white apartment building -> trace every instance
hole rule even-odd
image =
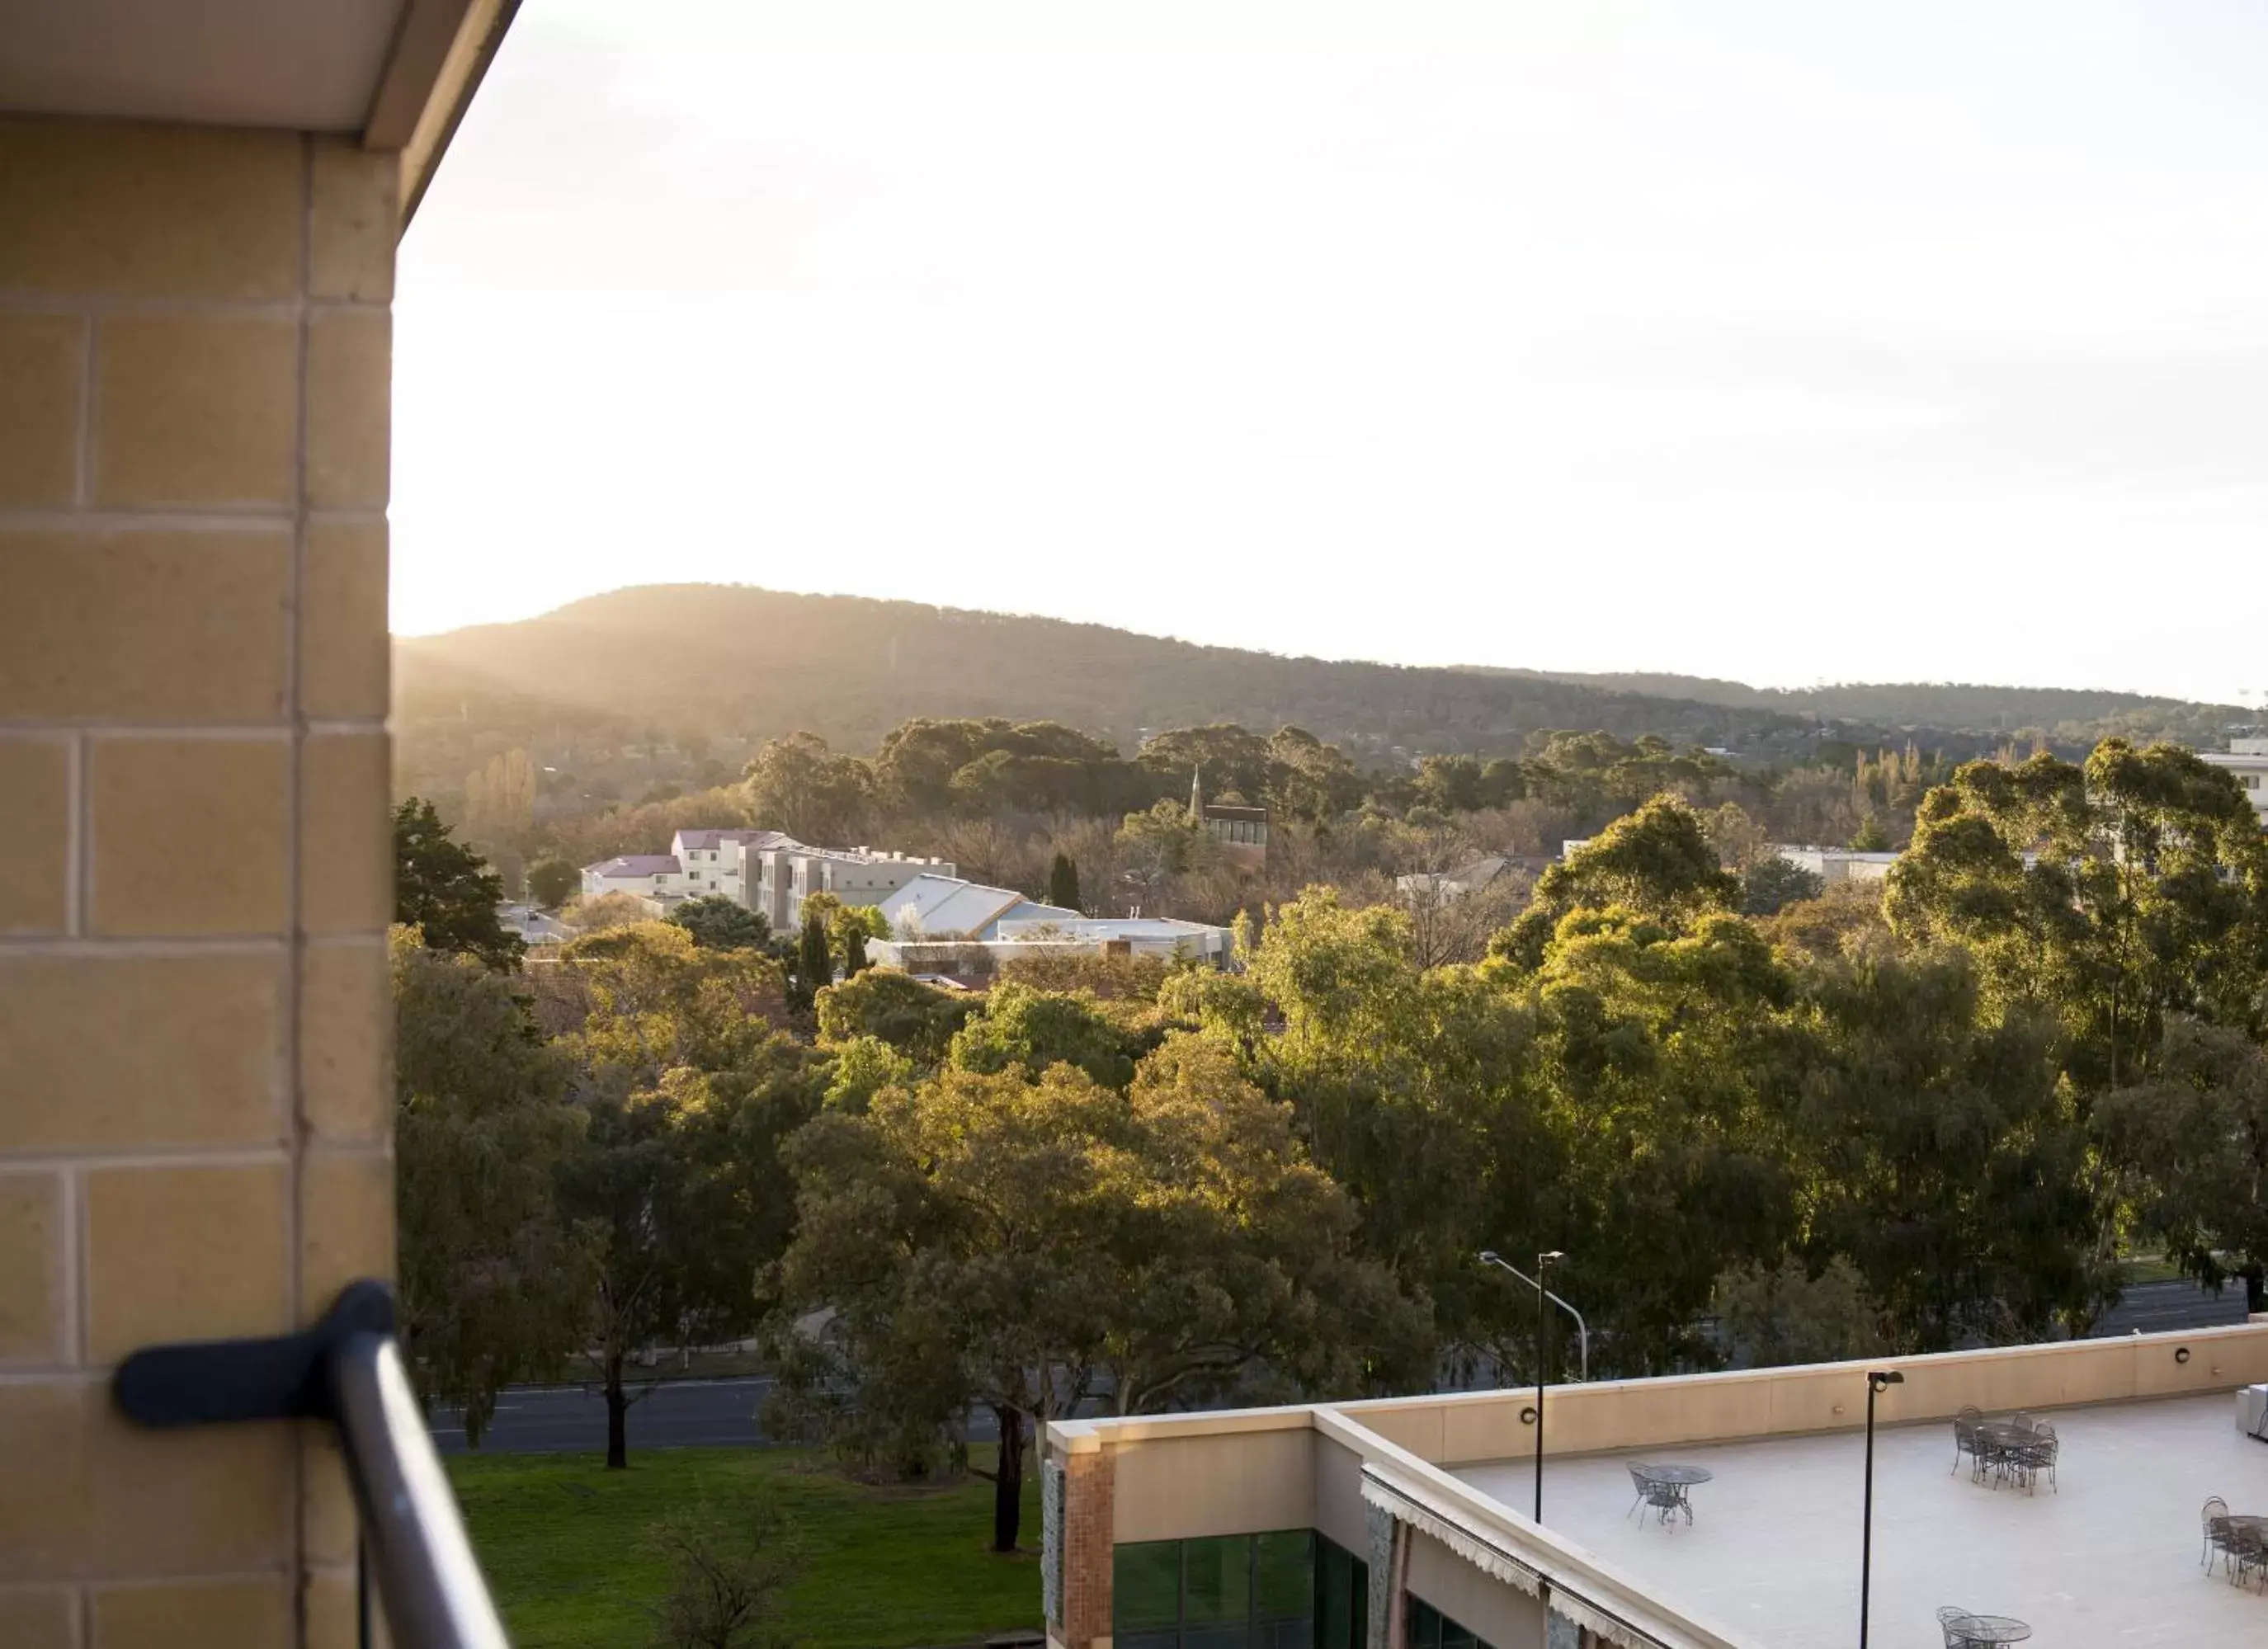
[[[861,848],[844,850],[812,847],[777,830],[716,828],[678,830],[668,854],[623,856],[582,868],[583,892],[588,896],[620,891],[653,901],[723,896],[762,914],[777,931],[799,926],[803,899],[822,890],[851,905],[874,905],[921,876],[952,876],[955,867],[947,861]]]
[[[749,855],[794,843],[784,832],[742,828],[707,828],[677,831],[673,838],[671,850],[681,865],[685,880],[682,891],[691,897],[722,895],[746,905],[745,874]]]
[[[2232,740],[2228,752],[2200,752],[2200,756],[2207,763],[2229,770],[2246,792],[2264,830],[2268,830],[2268,738],[2240,738]]]

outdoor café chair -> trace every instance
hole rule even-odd
[[[2209,1571],[2213,1553],[2217,1550],[2227,1555],[2230,1543],[2229,1508],[2226,1500],[2215,1495],[2204,1503],[2200,1514],[2202,1535],[2200,1566]]]
[[[1957,1411],[1953,1423],[1955,1450],[1952,1469],[1956,1472],[1962,1457],[1965,1452],[1974,1461],[1978,1447],[1978,1427],[1984,1419],[1981,1410],[1973,1406],[1964,1406]]]

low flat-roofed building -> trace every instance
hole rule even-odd
[[[1221,968],[1233,958],[1234,933],[1225,926],[1168,918],[1080,918],[1071,919],[1003,919],[996,924],[996,936],[1002,941],[1057,942],[1104,952],[1173,961],[1203,961]]]
[[[1896,851],[1876,851],[1789,844],[1775,844],[1773,851],[1785,862],[1819,876],[1823,885],[1883,880],[1902,856]]]
[[[1536,1393],[1528,1389],[1050,1424],[1043,1485],[1048,1634],[1062,1649],[1550,1649],[1845,1645],[1857,1640],[1867,1370],[1903,1375],[1876,1400],[1871,1640],[1887,1649],[1940,1649],[1940,1607],[2023,1620],[2043,1645],[2243,1644],[2268,1631],[2268,1601],[2201,1568],[2200,1505],[2217,1494],[2237,1513],[2268,1513],[2268,1446],[2241,1429],[2242,1387],[2268,1380],[2268,1323],[1877,1360],[1551,1387],[1546,1395],[1543,1525],[1533,1520]],[[2058,1474],[2026,1488],[1978,1480],[1955,1450],[1951,1417],[1970,1405],[1991,1413],[2030,1410],[2058,1430]],[[1692,1524],[1633,1505],[1631,1461],[1700,1466],[1713,1476],[1691,1491]]]
[[[1775,843],[1771,850],[1785,863],[1818,876],[1825,887],[1845,882],[1873,882],[1884,880],[1903,856],[1898,851],[1881,851],[1826,847],[1812,844]],[[1589,846],[1594,838],[1564,839],[1561,855],[1563,860]]]
[[[1170,962],[1189,961],[1225,968],[1233,958],[1234,935],[1226,927],[1162,918],[1086,918],[1025,917],[992,921],[986,938],[931,937],[910,926],[892,939],[868,941],[865,953],[875,965],[968,985],[986,984],[1010,961],[1023,958],[1090,955],[1149,956]]]

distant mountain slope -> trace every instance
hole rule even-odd
[[[1826,684],[1794,688],[1760,688],[1738,681],[1668,674],[1535,671],[1472,666],[1478,674],[1521,676],[1631,693],[1822,718],[1982,731],[2156,724],[2167,729],[2194,727],[2203,739],[2249,720],[2250,713],[2240,706],[2211,704],[2124,692],[1953,683]]]
[[[1506,750],[1539,727],[1581,727],[1713,742],[1805,737],[1805,723],[1777,711],[1733,709],[1553,680],[1299,658],[1198,645],[1099,626],[847,597],[793,596],[741,586],[664,585],[633,588],[582,600],[534,619],[397,642],[395,713],[402,729],[436,719],[531,725],[595,722],[761,738],[806,727],[845,747],[865,748],[898,722],[917,716],[997,716],[1059,720],[1132,744],[1141,730],[1233,720],[1263,730],[1293,723],[1372,757],[1403,750]]]
[[[1849,687],[1785,693],[1676,675],[1572,675],[1491,668],[1414,668],[1208,647],[1100,626],[857,598],[784,594],[741,585],[639,586],[578,601],[539,618],[397,642],[395,718],[409,755],[422,743],[462,749],[544,739],[764,739],[803,727],[849,750],[867,750],[889,728],[911,717],[997,716],[1059,720],[1133,747],[1144,731],[1232,720],[1261,730],[1297,724],[1374,763],[1432,752],[1513,753],[1527,733],[1544,727],[1659,733],[1682,742],[1731,745],[1764,757],[1800,757],[1827,736],[1860,742],[1918,734],[1954,755],[1992,747],[2014,730],[2043,726],[2075,743],[2114,727],[2146,734],[2193,729],[2204,739],[2237,711],[2126,695],[1964,687]]]

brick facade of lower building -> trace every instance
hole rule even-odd
[[[1066,1489],[1063,1539],[1064,1593],[1064,1640],[1070,1649],[1088,1649],[1099,1640],[1107,1643],[1113,1633],[1113,1572],[1115,1470],[1114,1452],[1107,1447],[1100,1451],[1072,1454],[1065,1459]]]

